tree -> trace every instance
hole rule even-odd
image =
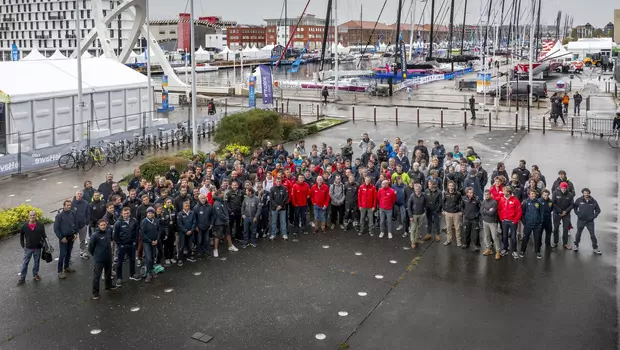
[[[593,37],[595,37],[599,38],[605,36],[605,34],[602,29],[598,28],[599,29],[595,29],[593,33]]]
[[[577,33],[577,29],[575,28],[574,27],[571,31],[571,38],[576,39],[578,38]]]

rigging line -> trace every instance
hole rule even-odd
[[[277,69],[282,59],[285,55],[295,35],[300,23],[304,16],[306,12],[311,1],[312,0],[308,0],[301,15],[298,20],[297,23],[294,28],[282,53],[277,61],[274,69]]]
[[[371,44],[372,38],[375,31],[378,23],[386,6],[387,2],[387,0],[385,0],[382,7],[380,11],[377,19],[372,30],[367,43],[364,47],[361,53],[360,59],[360,63],[359,61],[358,65],[361,64],[361,60],[366,51],[367,47]]]
[[[425,1],[424,4],[420,18],[417,24],[419,25],[423,25],[423,18],[425,14],[426,6],[427,8],[428,1]]]

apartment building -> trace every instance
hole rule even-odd
[[[300,17],[283,19],[265,19],[267,31],[266,34],[266,43],[269,45],[279,45],[286,46],[293,33],[295,33],[290,46],[297,48],[301,48],[308,44],[310,50],[321,49],[324,33],[326,20],[311,14],[307,14],[300,19]],[[333,27],[329,27],[328,42],[333,42]]]
[[[94,14],[92,10],[92,0],[0,0],[0,60],[11,60],[12,43],[16,45],[22,58],[35,48],[49,57],[57,48],[65,55],[69,55],[76,49],[76,23],[79,6],[81,22],[81,36],[84,37],[94,26]],[[110,23],[108,28],[112,46],[117,53],[123,48],[127,41],[133,20],[126,12]],[[121,2],[116,0],[101,0],[104,17]],[[96,40],[87,50],[93,55],[101,55],[100,42]],[[142,41],[138,42],[139,47]]]

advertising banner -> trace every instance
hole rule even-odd
[[[271,71],[270,67],[263,65],[259,65],[260,72],[261,76],[262,100],[263,105],[273,105],[273,85]]]
[[[19,59],[19,55],[17,46],[13,43],[11,47],[12,49],[12,61],[18,61]]]
[[[251,74],[249,78],[249,82],[248,93],[249,93],[248,100],[248,108],[252,108],[256,107],[256,95],[255,97],[256,90],[255,92],[256,86],[256,77],[252,75]]]
[[[163,74],[162,79],[162,109],[167,110],[169,106],[168,91],[168,76]]]
[[[403,79],[407,79],[407,69],[406,50],[405,43],[401,42],[400,46],[401,62],[401,69],[402,77]]]

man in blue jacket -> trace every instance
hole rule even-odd
[[[153,256],[157,248],[159,236],[159,220],[155,220],[155,210],[152,206],[147,209],[147,215],[142,222],[140,231],[142,235],[142,241],[146,267],[146,277],[145,282],[147,283],[158,276],[153,271]],[[188,250],[192,248],[188,246]],[[193,212],[190,212],[193,217]]]
[[[107,219],[100,219],[97,224],[97,228],[90,237],[88,247],[89,253],[93,256],[94,266],[92,288],[92,296],[95,301],[99,299],[101,273],[104,272],[105,290],[114,290],[118,288],[112,284],[111,274],[113,258],[112,260],[111,238],[107,231]]]
[[[446,151],[444,146],[439,143],[439,141],[434,141],[434,146],[431,152],[431,156],[434,156],[438,158],[440,168],[441,167],[443,167],[444,160],[446,156]]]
[[[184,209],[177,214],[177,223],[179,239],[178,238],[177,255],[177,260],[178,266],[183,266],[184,250],[187,249],[189,257],[186,259],[191,262],[197,261],[191,256],[191,244],[194,236],[192,236],[196,226],[195,215],[190,209],[190,204],[189,200],[182,204],[183,208]]]
[[[545,236],[545,247],[547,252],[553,251],[551,244],[551,236],[553,233],[552,217],[553,215],[553,202],[550,197],[550,191],[546,189],[542,191],[541,199],[539,198],[542,208],[542,216],[541,237],[541,241],[543,232]]]
[[[72,209],[75,214],[77,221],[77,227],[79,239],[80,257],[88,260],[89,256],[86,249],[87,229],[89,221],[89,204],[83,198],[83,191],[77,191],[72,201]]]
[[[531,234],[534,233],[535,251],[538,259],[542,258],[540,251],[541,247],[543,212],[542,205],[539,199],[537,199],[537,192],[533,190],[529,192],[529,198],[528,198],[522,202],[522,215],[521,219],[524,226],[523,230],[524,236],[522,242],[521,250],[519,255],[522,259],[524,257]]]
[[[577,232],[575,238],[573,251],[577,252],[583,230],[587,228],[590,235],[594,254],[601,255],[602,253],[598,248],[598,242],[595,233],[594,221],[598,216],[600,214],[601,210],[596,200],[591,197],[591,192],[587,187],[581,190],[582,196],[577,199],[574,204],[574,210],[578,220],[577,223]]]
[[[200,193],[198,203],[194,206],[193,210],[196,220],[196,230],[197,238],[196,242],[197,246],[196,253],[199,258],[203,254],[211,257],[211,249],[210,245],[209,232],[213,219],[213,208],[207,201],[206,195]]]
[[[116,286],[120,287],[122,283],[123,262],[128,255],[130,274],[130,279],[137,281],[141,279],[140,275],[136,274],[135,265],[135,257],[138,240],[138,235],[139,225],[136,219],[131,216],[131,210],[128,206],[122,209],[122,218],[114,223],[113,232],[113,241],[116,243],[117,249],[116,281]]]
[[[75,214],[72,209],[72,200],[65,200],[63,203],[63,210],[57,214],[54,224],[54,232],[59,240],[58,279],[64,279],[67,277],[67,273],[72,273],[76,270],[70,267],[72,249],[74,241],[78,238],[77,233],[77,229],[78,221]]]

